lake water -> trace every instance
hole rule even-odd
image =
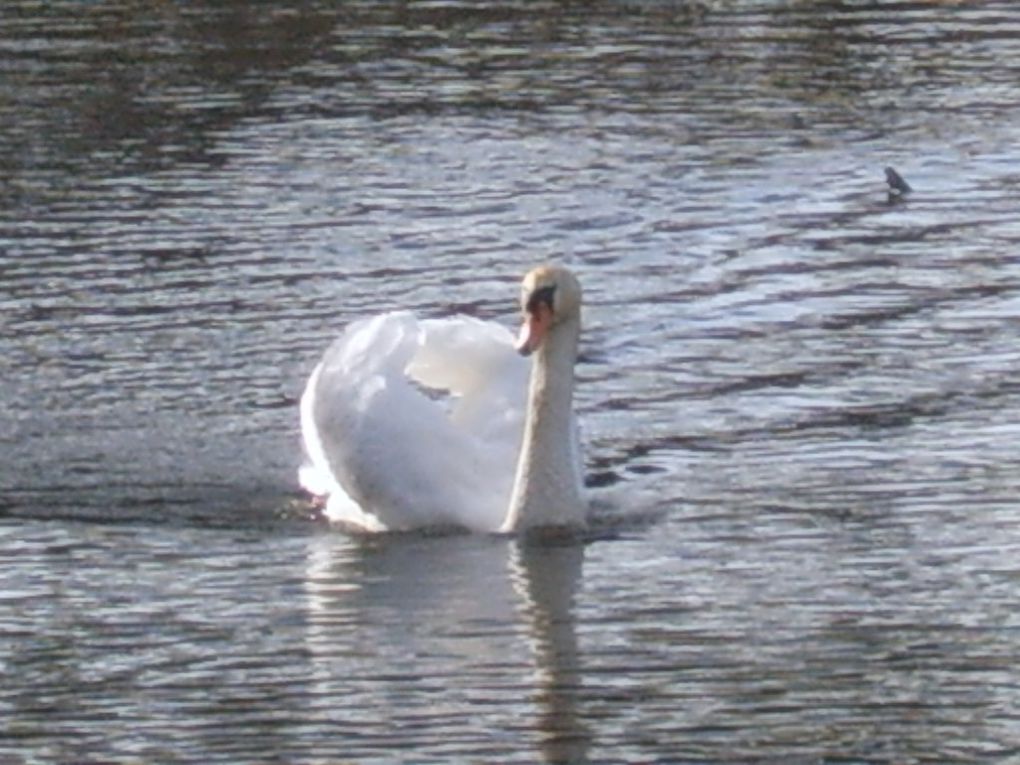
[[[0,563],[0,763],[204,763],[1006,763],[1020,757],[1020,9],[1012,2],[706,0],[702,2],[289,3],[18,0],[0,9]],[[514,326],[518,278],[532,263],[567,262],[584,282],[587,298],[578,399],[597,520],[586,538],[526,541],[484,536],[348,536],[322,523],[297,489],[297,396],[323,348],[347,321],[402,306],[433,316],[463,311]],[[883,170],[895,166],[914,192],[890,198]]]

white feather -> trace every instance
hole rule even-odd
[[[301,403],[301,423],[308,463],[301,469],[300,482],[311,493],[328,497],[325,513],[330,519],[373,531],[451,524],[484,531],[498,529],[507,511],[523,429],[528,363],[514,352],[512,334],[501,326],[467,317],[419,320],[407,312],[395,312],[352,323],[328,349],[308,381]]]

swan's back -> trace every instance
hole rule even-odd
[[[326,512],[331,519],[374,530],[453,524],[476,530],[496,530],[504,518],[512,486],[522,430],[528,365],[514,352],[511,333],[498,325],[463,316],[441,319],[418,320],[409,312],[395,312],[352,323],[329,348],[309,380],[301,404],[302,433],[309,462],[301,471],[302,484],[311,492],[328,496]]]

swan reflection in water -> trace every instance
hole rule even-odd
[[[493,759],[531,745],[546,762],[586,762],[590,739],[577,711],[581,686],[573,600],[580,578],[585,547],[578,540],[543,540],[472,536],[378,535],[356,539],[328,534],[311,539],[305,588],[308,607],[307,644],[316,693],[325,708],[310,711],[348,757],[377,755],[399,749],[423,754],[441,742],[444,757]],[[327,707],[340,694],[347,699],[341,712]]]
[[[576,541],[551,539],[546,541],[530,540],[513,545],[510,565],[520,618],[527,628],[535,671],[534,697],[539,716],[537,728],[545,761],[552,763],[587,763],[587,753],[591,744],[591,735],[581,720],[578,707],[582,691],[582,670],[576,633],[575,598],[583,566],[584,546]]]

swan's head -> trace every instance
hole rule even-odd
[[[579,320],[582,294],[580,284],[569,270],[561,266],[545,265],[534,269],[527,274],[522,282],[521,305],[524,321],[516,346],[519,353],[526,356],[538,350],[553,327],[567,320]]]

